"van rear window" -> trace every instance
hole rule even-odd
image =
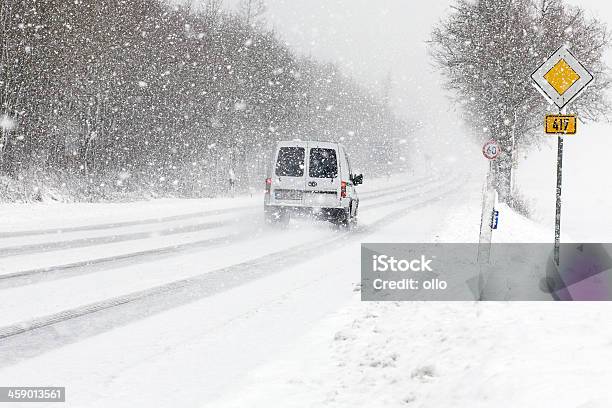
[[[338,169],[336,152],[334,149],[316,148],[312,148],[310,151],[309,176],[315,178],[337,178],[338,174]]]
[[[302,177],[304,173],[305,148],[299,147],[280,147],[275,172],[277,176],[296,177]]]

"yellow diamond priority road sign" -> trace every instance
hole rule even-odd
[[[572,85],[580,79],[580,77],[568,64],[565,59],[561,59],[555,65],[544,77],[549,84],[556,90],[559,95],[563,95],[570,89]]]
[[[562,109],[575,98],[594,78],[586,69],[572,54],[566,46],[562,46],[543,64],[533,73],[531,77],[535,83],[538,90],[550,101]]]

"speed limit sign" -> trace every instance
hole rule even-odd
[[[498,143],[498,142],[494,140],[489,140],[491,141],[486,142],[484,146],[483,147],[483,153],[485,157],[489,160],[496,160],[499,156],[501,153],[501,148]]]

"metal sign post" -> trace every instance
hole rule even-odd
[[[560,249],[561,227],[561,213],[562,201],[561,197],[562,189],[562,178],[563,156],[564,141],[563,136],[558,136],[557,170],[556,202],[555,232],[554,257],[555,265],[560,266]]]
[[[563,135],[576,133],[577,117],[565,115],[567,105],[578,97],[585,88],[595,79],[580,62],[576,59],[567,46],[563,45],[531,75],[534,84],[540,93],[550,102],[555,104],[559,108],[561,115],[548,115],[545,121],[545,133],[558,134],[557,171],[556,202],[555,229],[554,259],[556,266],[560,264],[561,214],[562,206],[562,177],[564,141]]]

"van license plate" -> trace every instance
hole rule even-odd
[[[279,200],[301,200],[302,198],[302,191],[296,190],[276,190],[275,193],[275,198]]]

